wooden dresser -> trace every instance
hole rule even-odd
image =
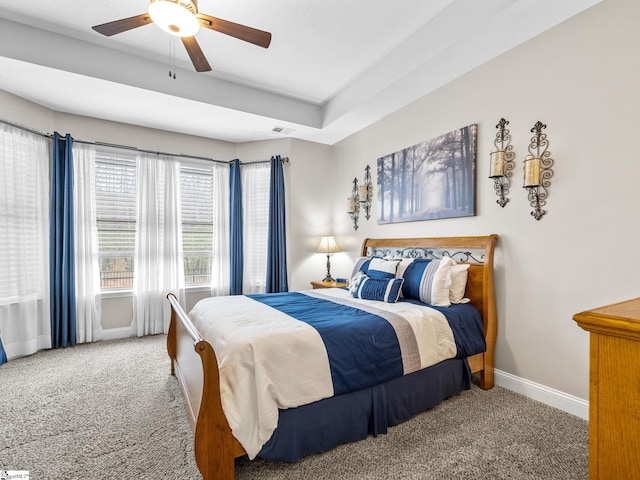
[[[575,314],[573,318],[578,325],[590,333],[590,358],[589,429],[590,459],[589,463],[590,479],[640,479],[640,298],[635,299]]]

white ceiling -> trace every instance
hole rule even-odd
[[[262,140],[286,136],[329,144],[334,143],[595,4],[600,0],[199,0],[199,12],[271,32],[273,41],[267,50],[214,31],[201,29],[196,38],[214,71],[196,74],[179,39],[175,39],[152,24],[110,37],[93,32],[91,26],[147,12],[148,0],[0,0],[0,88],[57,111],[235,142]],[[170,53],[175,47],[176,79],[169,77]],[[273,133],[274,126],[286,129],[283,133]]]

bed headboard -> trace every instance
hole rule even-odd
[[[493,352],[497,331],[497,319],[494,280],[494,251],[498,236],[493,234],[486,236],[464,237],[375,239],[369,238],[365,239],[362,246],[361,255],[366,256],[374,255],[379,256],[399,255],[410,258],[441,258],[445,256],[451,257],[458,263],[469,263],[468,278],[465,295],[480,312],[483,318],[483,327],[487,344],[487,351]]]

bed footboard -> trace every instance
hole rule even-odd
[[[171,320],[167,337],[167,351],[171,361],[171,373],[175,375],[181,388],[186,411],[194,433],[194,449],[196,462],[204,480],[234,480],[234,459],[245,454],[242,447],[232,434],[222,408],[219,385],[219,377],[217,360],[213,349],[201,336],[172,293],[167,296],[171,306]]]

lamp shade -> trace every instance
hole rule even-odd
[[[321,253],[328,254],[340,252],[341,250],[336,243],[333,236],[324,236],[321,240],[320,244],[316,252]]]
[[[200,27],[199,21],[191,11],[185,6],[172,0],[155,0],[148,6],[148,12],[154,23],[169,34],[181,37],[189,37],[195,35],[198,31]]]

